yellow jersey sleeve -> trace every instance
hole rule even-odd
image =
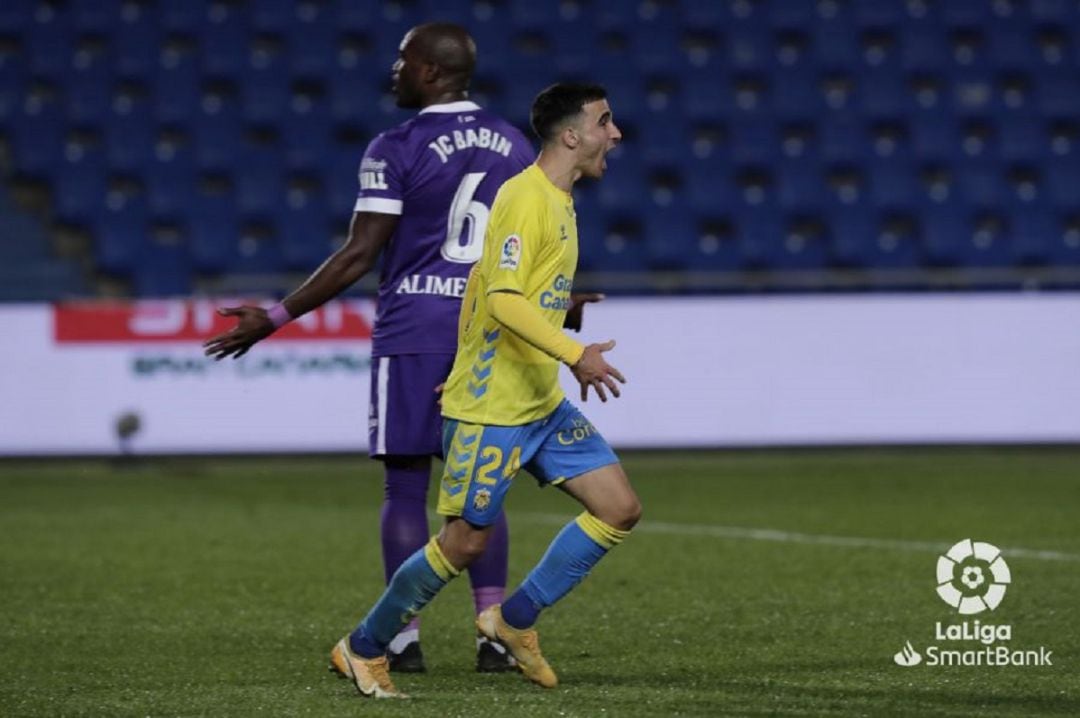
[[[533,273],[544,233],[545,207],[539,202],[536,193],[522,192],[520,185],[504,185],[505,195],[495,205],[488,227],[484,254],[479,266],[484,275],[484,283],[487,294],[500,291],[527,294],[529,290],[529,279]]]

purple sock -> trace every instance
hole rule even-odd
[[[385,577],[387,584],[402,563],[428,542],[429,534],[426,505],[430,468],[412,469],[387,466],[385,468],[385,497],[381,514],[381,535]],[[419,628],[419,619],[414,619],[403,630]]]
[[[500,513],[489,536],[484,553],[467,568],[473,593],[474,603],[477,614],[488,607],[501,602],[505,592],[508,570],[508,553],[509,543],[507,523],[504,511]]]

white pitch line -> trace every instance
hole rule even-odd
[[[772,529],[763,529],[717,525],[644,521],[633,530],[640,532],[688,536],[703,536],[727,539],[764,541],[857,548],[873,548],[904,551],[943,553],[953,544],[945,543],[813,534]],[[1002,554],[1009,558],[1015,557],[1049,561],[1080,562],[1080,554],[1015,547],[1001,547]],[[532,512],[511,512],[511,519],[524,519],[539,523],[555,525],[564,524],[573,517],[555,514]]]

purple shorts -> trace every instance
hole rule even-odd
[[[369,417],[369,449],[371,457],[382,457],[388,455],[429,455],[442,457],[442,418],[434,388],[448,379],[453,364],[454,354],[413,354],[376,357],[372,359]]]

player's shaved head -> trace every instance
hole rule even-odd
[[[453,89],[463,90],[467,89],[476,61],[476,45],[466,29],[459,25],[448,23],[428,23],[417,26],[410,31],[406,39],[406,44],[421,60],[437,65],[448,82]]]

